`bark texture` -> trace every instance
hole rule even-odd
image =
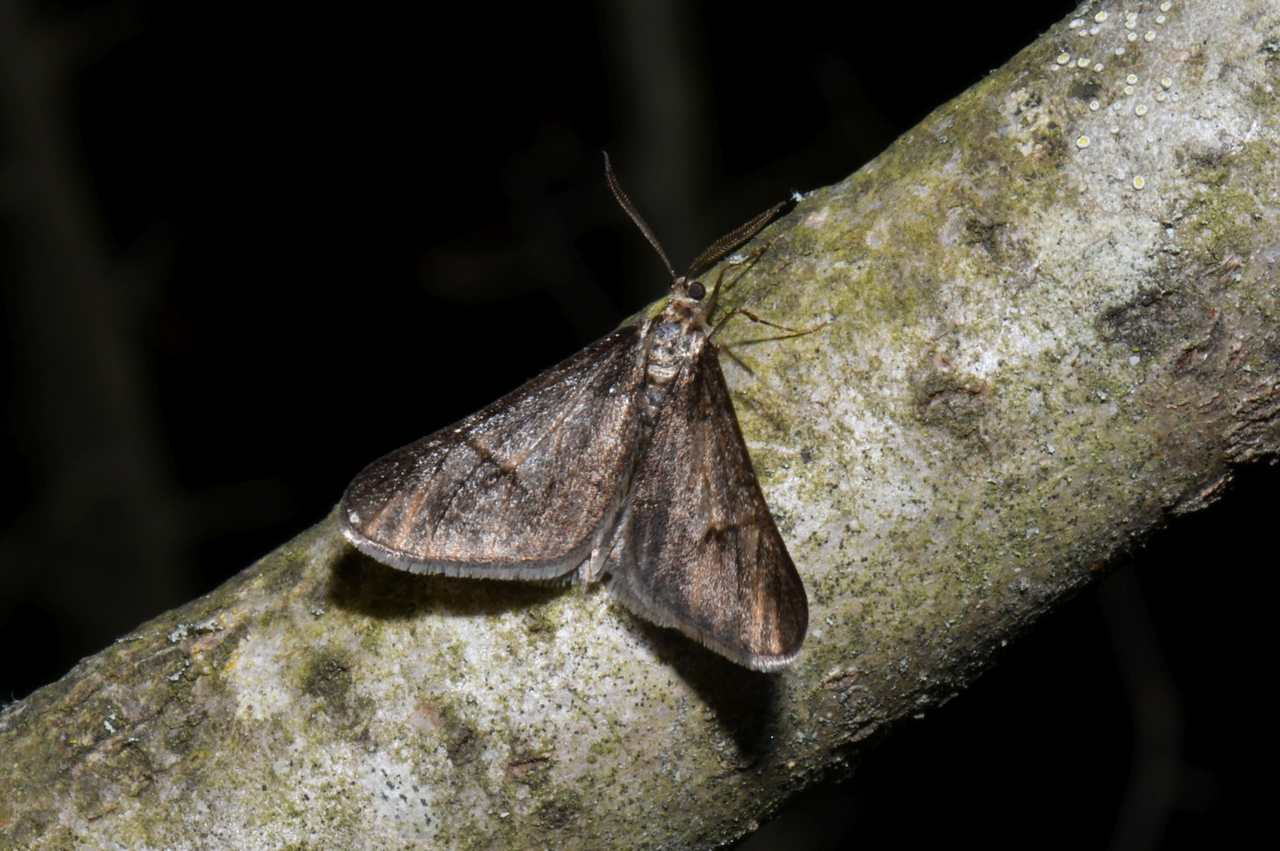
[[[841,184],[811,194],[763,237],[771,248],[731,292],[731,300],[786,325],[831,324],[810,335],[764,342],[770,330],[735,319],[724,336],[755,376],[725,364],[760,479],[812,599],[811,635],[796,667],[772,676],[744,671],[611,605],[605,592],[415,577],[375,565],[344,545],[332,516],[207,596],[148,623],[0,715],[0,846],[29,848],[93,848],[710,847],[745,834],[801,787],[848,768],[874,735],[947,700],[991,664],[998,648],[1174,515],[1202,507],[1222,492],[1237,466],[1277,455],[1280,424],[1280,6],[1260,0],[1143,5],[1131,29],[1122,4],[1089,4]]]

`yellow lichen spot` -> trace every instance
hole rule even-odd
[[[1089,103],[1089,109],[1092,111],[1097,111],[1100,107],[1100,103],[1098,100],[1094,100]]]
[[[1167,98],[1166,93],[1162,91],[1163,92],[1158,92],[1155,96],[1155,101],[1163,103]]]
[[[1138,78],[1136,74],[1129,74],[1126,78],[1126,82],[1131,85],[1138,83]]]
[[[1137,17],[1137,12],[1126,12],[1126,21],[1135,21]]]
[[[1134,94],[1134,87],[1130,85],[1124,87],[1123,92],[1126,96],[1130,96]]]
[[[1145,179],[1141,176],[1134,176],[1132,183],[1134,189],[1139,190],[1143,189],[1145,185]]]
[[[1155,20],[1157,24],[1162,25],[1167,21],[1167,17],[1162,14],[1157,16]]]
[[[1064,52],[1059,55],[1056,60],[1058,65],[1066,65],[1070,60],[1070,55]]]
[[[1136,32],[1130,32],[1127,36],[1127,40],[1131,42],[1135,42],[1138,37]]]
[[[1168,77],[1164,77],[1160,82],[1161,86],[1165,89],[1169,89],[1172,85],[1172,80]]]
[[[1101,11],[1095,15],[1094,19],[1097,23],[1101,23],[1108,19],[1108,13],[1105,11]]]
[[[1089,67],[1090,63],[1090,59],[1087,57],[1082,57],[1077,60],[1077,66],[1081,68],[1085,68]]]
[[[1124,27],[1131,30],[1136,27],[1136,21],[1131,19],[1125,22]]]
[[[1149,42],[1153,41],[1155,39],[1156,35],[1155,31],[1149,30],[1144,34],[1144,39]]]
[[[1147,105],[1140,104],[1135,107],[1135,114],[1140,117],[1146,114],[1148,110]]]
[[[1172,3],[1167,1],[1161,4],[1160,9],[1162,12],[1166,12],[1170,11],[1172,7]]]
[[[1076,141],[1077,147],[1082,149],[1088,147],[1090,143],[1090,140],[1088,136],[1082,135]]]
[[[1096,72],[1100,72],[1103,70],[1104,66],[1102,63],[1096,63],[1092,69]]]

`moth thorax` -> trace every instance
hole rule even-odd
[[[690,334],[680,323],[660,319],[653,329],[648,355],[647,376],[651,384],[666,385],[676,377],[681,367],[690,357],[695,344],[694,335]]]

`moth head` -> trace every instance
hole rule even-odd
[[[676,299],[697,302],[701,301],[707,294],[707,287],[700,280],[692,280],[687,276],[673,277],[672,289]]]

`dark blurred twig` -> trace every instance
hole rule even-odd
[[[171,237],[146,238],[127,260],[108,234],[80,149],[74,113],[76,76],[94,57],[139,31],[139,17],[131,5],[115,4],[61,20],[39,19],[19,0],[0,0],[0,224],[12,249],[0,280],[6,303],[16,376],[13,412],[32,474],[34,494],[12,528],[0,534],[0,622],[17,599],[35,600],[74,633],[59,639],[73,653],[90,653],[139,622],[189,597],[197,588],[194,559],[197,542],[232,529],[257,528],[288,513],[292,500],[278,481],[243,483],[192,496],[182,489],[173,470],[145,344],[146,318],[159,298],[172,253]]]
[[[679,272],[716,236],[701,217],[707,188],[708,160],[715,149],[713,116],[707,91],[710,85],[708,70],[698,63],[705,61],[707,46],[699,41],[697,7],[668,0],[612,0],[604,17],[614,31],[604,41],[610,46],[612,72],[629,96],[620,100],[631,108],[620,117],[625,140],[617,158],[621,180],[655,229]],[[654,265],[653,275],[646,277],[644,302],[663,294],[669,281],[665,272]]]
[[[1131,771],[1126,791],[1110,844],[1111,851],[1142,851],[1159,847],[1170,816],[1177,805],[1183,770],[1183,711],[1177,690],[1166,666],[1161,648],[1132,566],[1126,564],[1110,576],[1097,590],[1097,599],[1102,609],[1124,685],[1133,722],[1134,746]]]
[[[146,384],[146,365],[135,339],[153,287],[119,261],[97,215],[90,185],[74,145],[71,87],[77,66],[86,60],[74,27],[62,28],[35,19],[15,0],[0,1],[0,101],[5,131],[4,216],[18,255],[9,262],[5,284],[15,359],[19,364],[17,389],[38,484],[33,501],[0,546],[4,598],[21,591],[59,600],[95,647],[133,623],[183,599],[190,591],[177,568],[182,543],[175,515],[178,503],[153,396]]]

